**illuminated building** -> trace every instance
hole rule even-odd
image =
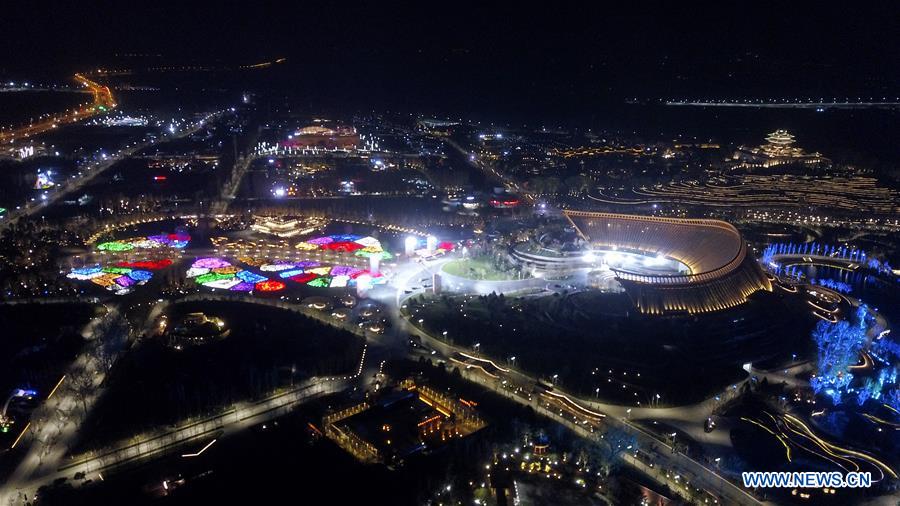
[[[332,128],[318,125],[312,125],[297,130],[281,143],[284,148],[303,149],[355,150],[358,146],[360,139],[359,135],[354,127],[346,126],[336,126]]]
[[[496,198],[492,198],[489,203],[492,208],[499,209],[509,209],[517,207],[520,203],[519,199],[513,196],[501,196]]]
[[[418,120],[417,124],[417,128],[424,133],[441,136],[448,136],[453,133],[454,128],[460,125],[460,123],[455,121],[444,120],[428,118]]]
[[[802,149],[792,146],[795,142],[795,137],[785,130],[777,130],[766,136],[767,143],[759,147],[769,157],[799,156],[803,154]]]
[[[541,456],[546,455],[549,451],[550,445],[550,441],[546,434],[540,433],[537,437],[533,443],[533,451],[535,455]]]
[[[212,340],[227,337],[230,333],[230,329],[226,328],[225,322],[219,317],[210,317],[202,312],[193,312],[184,316],[167,332],[168,336],[167,344],[179,350],[189,345],[198,345],[206,343]],[[165,330],[167,320],[163,319],[160,328]]]
[[[768,167],[798,163],[813,165],[826,164],[831,162],[819,153],[807,153],[801,148],[795,146],[796,141],[793,135],[784,129],[780,129],[767,135],[765,139],[766,143],[759,146],[750,148],[741,146],[732,158],[738,162],[737,168]]]
[[[323,226],[327,221],[322,218],[311,217],[303,218],[295,218],[255,216],[254,221],[250,228],[255,231],[260,233],[272,235],[283,238],[289,238],[298,235],[303,235],[308,234]]]
[[[761,290],[771,291],[771,283],[752,255],[737,229],[723,221],[703,219],[680,219],[595,212],[565,211],[565,215],[583,239],[596,251],[607,251],[602,259],[640,312],[651,314],[712,312],[743,304],[752,293]],[[593,253],[573,255],[542,255],[513,252],[519,261],[543,262],[544,269],[554,265],[567,269],[590,267],[600,261]],[[654,272],[656,263],[678,266],[665,272]],[[629,257],[644,257],[643,261],[628,263]]]
[[[465,437],[483,428],[486,424],[475,409],[477,403],[463,399],[425,385],[418,385],[410,378],[400,383],[400,388],[384,393],[376,400],[372,400],[330,413],[323,418],[324,434],[362,462],[399,463],[411,455],[440,446],[454,439]]]
[[[566,211],[565,215],[586,241],[596,248],[611,248],[673,259],[687,267],[688,272],[671,275],[652,275],[636,273],[620,266],[611,269],[640,312],[655,314],[671,312],[701,313],[733,307],[746,301],[748,296],[759,290],[771,290],[770,282],[748,250],[747,246],[740,234],[733,226],[723,221],[709,220],[665,218],[590,212]]]

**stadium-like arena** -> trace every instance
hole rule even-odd
[[[639,311],[646,314],[701,313],[725,309],[745,302],[750,295],[759,290],[772,291],[771,282],[752,255],[738,230],[726,222],[708,219],[680,219],[595,212],[565,211],[565,215],[580,237],[591,248],[565,251],[542,247],[514,248],[513,257],[537,270],[560,273],[567,270],[600,268],[621,285]]]
[[[566,211],[565,215],[583,238],[597,249],[614,249],[674,259],[687,267],[688,273],[671,275],[654,275],[637,272],[621,267],[610,267],[640,312],[658,314],[673,312],[701,313],[729,308],[745,302],[748,296],[759,290],[771,291],[771,283],[754,258],[747,251],[747,246],[737,229],[723,221],[703,219],[679,219],[592,212]]]

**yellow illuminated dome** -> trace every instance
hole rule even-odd
[[[641,312],[655,314],[674,312],[700,313],[725,309],[745,302],[748,296],[759,290],[771,291],[771,283],[749,251],[738,230],[724,221],[704,219],[681,219],[594,212],[564,211],[565,215],[583,238],[596,249],[616,249],[651,255],[662,255],[686,265],[690,272],[686,274],[662,275],[650,275],[612,269],[621,284]]]

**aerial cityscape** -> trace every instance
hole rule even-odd
[[[4,56],[0,60],[0,386],[0,505],[370,504],[377,505],[899,505],[900,491],[900,46],[896,8],[816,13],[791,6],[649,7],[482,5],[181,5],[40,3],[5,8]]]

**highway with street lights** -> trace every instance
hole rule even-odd
[[[9,130],[0,130],[0,144],[9,143],[35,136],[61,126],[78,122],[100,114],[104,114],[117,106],[116,102],[108,86],[102,85],[87,78],[81,74],[75,74],[73,78],[92,94],[93,100],[91,104],[58,113],[50,114],[46,119],[23,126]]]

